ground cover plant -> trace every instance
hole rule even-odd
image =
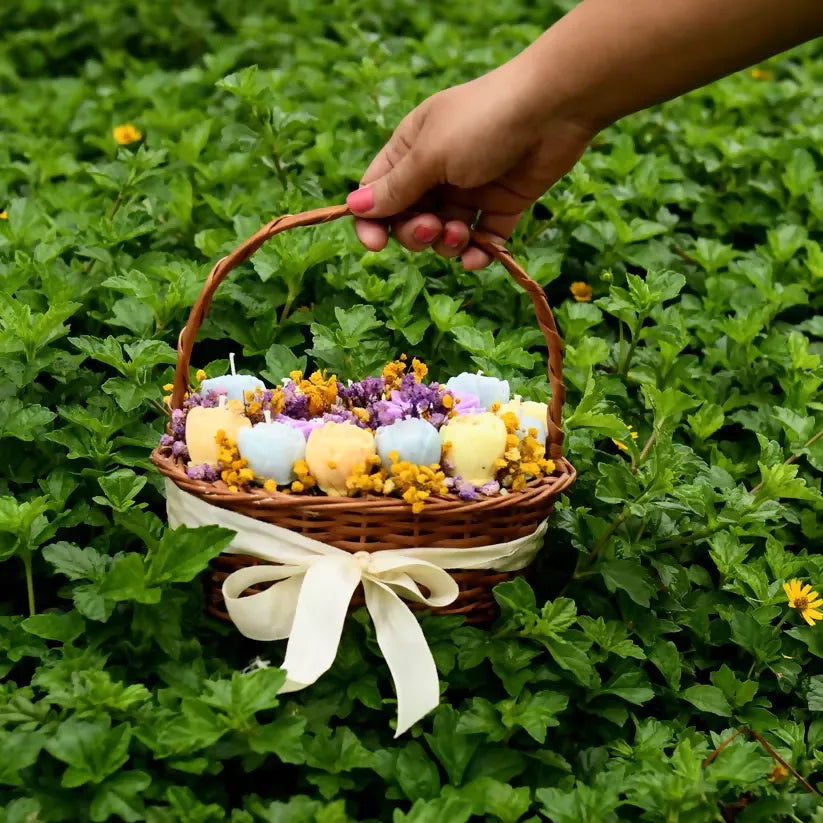
[[[147,459],[164,426],[163,385],[171,381],[176,336],[212,262],[274,215],[342,201],[396,121],[423,96],[504,61],[571,4],[484,1],[450,5],[394,0],[274,3],[23,0],[0,7],[0,545],[5,590],[0,613],[0,818],[7,821],[319,821],[618,821],[823,820],[815,789],[823,763],[823,633],[797,584],[823,586],[821,345],[823,101],[823,46],[812,44],[607,129],[573,172],[539,201],[511,244],[549,294],[566,342],[566,445],[580,478],[557,512],[533,576],[497,588],[502,618],[487,632],[445,617],[423,619],[445,692],[437,712],[394,741],[394,694],[368,619],[360,612],[349,621],[334,669],[307,691],[277,698],[283,644],[254,644],[205,614],[201,573],[231,536],[218,529],[167,531],[159,477]],[[219,290],[194,355],[210,374],[225,373],[228,352],[268,380],[309,364],[357,379],[405,351],[426,361],[434,378],[480,368],[536,399],[547,393],[544,353],[528,301],[498,266],[470,274],[429,254],[364,253],[348,224],[338,223],[276,237]]]

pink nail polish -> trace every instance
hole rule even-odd
[[[425,225],[421,225],[416,227],[413,234],[415,239],[419,242],[424,243],[428,243],[432,242],[439,232]]]
[[[366,212],[372,209],[374,205],[374,196],[370,187],[366,186],[351,193],[347,198],[347,205],[353,212],[358,213]]]
[[[457,248],[461,243],[462,239],[460,233],[450,229],[446,229],[443,241],[446,247],[451,248]]]

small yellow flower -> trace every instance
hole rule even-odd
[[[592,288],[585,282],[578,281],[572,283],[570,287],[570,291],[576,302],[590,302],[592,298]]]
[[[789,771],[781,764],[776,764],[770,773],[768,778],[769,782],[775,783],[783,781],[789,775]]]
[[[117,126],[113,128],[112,133],[114,140],[120,145],[128,145],[141,140],[143,136],[142,132],[130,123],[126,123]]]
[[[823,602],[809,584],[803,585],[799,579],[792,579],[783,586],[790,607],[799,611],[806,622],[811,626],[815,625],[815,620],[823,620],[823,613],[819,610],[823,606]]]
[[[422,382],[422,381],[428,373],[428,366],[415,357],[412,362],[412,369],[414,373],[416,382]]]
[[[203,369],[199,369],[196,373],[196,379],[198,383],[202,383],[202,381],[206,379],[207,376],[205,371]]]
[[[174,387],[174,385],[170,383],[169,384],[165,384],[162,388],[164,392],[169,392],[173,391]]]
[[[751,71],[751,77],[757,80],[763,80],[772,79],[773,73],[770,71],[758,68],[753,68]]]
[[[7,212],[5,209],[1,210],[0,211],[0,220],[8,220],[8,216]]]
[[[612,441],[618,448],[619,449],[624,451],[628,449],[628,446],[624,443],[615,439],[612,438]]]

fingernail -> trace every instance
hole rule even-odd
[[[352,211],[357,213],[366,212],[373,208],[374,204],[374,196],[370,187],[366,186],[359,189],[351,193],[347,198],[347,205]]]
[[[424,225],[420,225],[414,229],[414,237],[418,242],[425,243],[429,243],[433,241],[439,232],[436,230]]]
[[[462,243],[462,238],[460,233],[452,229],[446,229],[443,241],[446,247],[452,248],[456,248]]]

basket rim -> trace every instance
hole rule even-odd
[[[379,511],[385,514],[398,513],[411,514],[411,506],[400,498],[369,495],[358,497],[288,493],[266,490],[261,487],[248,491],[233,491],[221,480],[213,481],[193,480],[186,474],[184,461],[172,456],[168,447],[158,447],[151,452],[150,459],[160,472],[185,491],[214,504],[252,505],[258,510],[301,509],[321,510],[328,514],[344,510],[351,512]],[[522,490],[465,501],[455,494],[432,496],[426,500],[424,511],[414,517],[462,514],[469,515],[538,501],[542,498],[555,498],[573,484],[577,474],[573,465],[564,457],[554,459],[555,470],[551,475],[530,481]]]

